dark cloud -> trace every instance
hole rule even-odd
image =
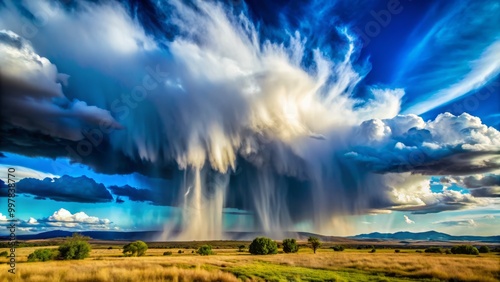
[[[16,192],[19,194],[27,194],[35,196],[39,199],[46,198],[57,201],[68,202],[91,203],[98,203],[109,202],[113,200],[112,196],[103,184],[96,183],[94,180],[85,176],[75,177],[65,175],[59,178],[46,178],[42,180],[27,178],[20,180],[16,185]]]

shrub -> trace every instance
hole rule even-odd
[[[2,251],[4,252],[0,252],[0,257],[3,257],[8,256],[8,252],[6,251]]]
[[[59,258],[64,260],[79,259],[83,259],[89,256],[91,250],[91,246],[87,241],[89,238],[73,232],[73,237],[68,237],[62,245],[58,248],[59,254]]]
[[[417,253],[422,253],[422,250],[416,250]]]
[[[445,252],[445,254],[452,254],[452,252],[448,249],[446,249]]]
[[[238,245],[238,250],[239,252],[243,252],[245,248],[245,245],[240,245],[239,247]]]
[[[252,242],[249,247],[249,252],[252,254],[261,255],[272,254],[276,254],[277,252],[277,243],[269,238],[265,237],[256,237]]]
[[[114,248],[113,247],[111,246],[106,249],[110,250]]]
[[[400,253],[400,250],[399,249],[395,249],[395,253]]]
[[[198,254],[203,255],[211,255],[213,254],[212,249],[213,248],[209,245],[204,245],[200,247],[197,251]]]
[[[28,260],[29,262],[40,261],[47,261],[55,259],[57,257],[58,253],[56,249],[51,249],[45,248],[43,249],[38,249],[36,250],[28,256]]]
[[[321,245],[321,243],[317,237],[310,237],[309,236],[308,241],[311,245],[311,249],[312,248],[314,253],[316,253],[316,251]]]
[[[489,253],[490,251],[490,249],[486,246],[482,245],[484,246],[479,247],[478,251],[480,252],[478,253]],[[1,253],[0,255],[1,257]]]
[[[465,254],[474,255],[478,255],[479,253],[478,249],[470,245],[459,245],[451,248],[451,252],[454,254]]]
[[[195,253],[195,251],[193,249],[191,253]]]
[[[185,252],[181,250],[178,250],[178,254],[181,254]]]
[[[171,251],[167,251],[163,253],[164,256],[168,256],[173,254],[172,253]]]
[[[376,249],[374,248],[372,249],[371,249],[370,253],[375,253],[376,251]]]
[[[443,253],[443,249],[439,247],[430,247],[425,249],[425,253]]]
[[[147,244],[144,242],[139,240],[128,244],[123,247],[123,252],[124,256],[143,256],[146,252],[148,248]]]
[[[332,246],[331,248],[335,251],[344,251],[344,247],[340,245],[336,246]]]
[[[295,239],[284,239],[282,243],[283,245],[283,252],[286,253],[295,253],[298,251],[298,247]]]

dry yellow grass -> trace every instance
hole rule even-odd
[[[191,250],[184,250],[185,254],[177,254],[177,249],[149,249],[146,257],[130,258],[122,257],[119,249],[102,249],[92,250],[90,258],[80,261],[59,261],[28,263],[23,262],[28,254],[32,252],[37,248],[19,248],[18,253],[17,275],[13,275],[7,272],[9,268],[4,257],[0,261],[5,262],[0,265],[0,281],[142,281],[240,281],[230,272],[238,267],[266,263],[266,267],[281,266],[298,267],[336,271],[351,271],[365,273],[383,273],[388,276],[405,277],[412,279],[431,278],[448,281],[500,281],[500,256],[493,254],[477,256],[469,256],[437,254],[424,254],[412,252],[395,253],[391,250],[384,251],[380,250],[372,254],[365,250],[351,250],[343,252],[334,252],[330,250],[321,250],[315,255],[309,250],[302,248],[298,254],[283,254],[263,256],[253,256],[246,253],[240,253],[233,250],[216,250],[217,255],[205,257],[191,254]],[[162,256],[164,251],[173,251],[173,256]]]

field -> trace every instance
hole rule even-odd
[[[500,281],[500,253],[482,254],[478,256],[417,253],[415,249],[403,249],[397,254],[393,248],[381,248],[370,254],[368,249],[349,248],[342,252],[335,252],[325,247],[319,250],[317,254],[313,254],[312,250],[304,246],[295,254],[282,254],[259,256],[251,255],[247,252],[240,252],[234,247],[243,243],[227,241],[213,242],[215,255],[207,256],[198,256],[193,248],[204,242],[185,242],[153,243],[144,257],[122,257],[120,246],[115,243],[94,241],[90,257],[84,260],[70,261],[27,262],[27,256],[39,247],[25,247],[17,249],[17,275],[8,274],[9,265],[4,257],[0,259],[0,281],[219,281]],[[165,251],[171,251],[172,255],[162,256]],[[185,252],[179,254],[178,250]],[[249,242],[243,242],[247,246]]]

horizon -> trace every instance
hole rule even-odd
[[[494,1],[466,1],[459,3],[401,0],[359,2],[283,1],[128,1],[0,1],[0,226],[7,227],[12,219],[18,219],[17,236],[53,231],[115,231],[126,232],[159,230],[158,240],[223,240],[227,232],[254,232],[281,239],[288,232],[305,232],[328,236],[351,237],[359,234],[433,231],[456,236],[498,236],[500,223],[500,65],[500,5]],[[15,212],[9,212],[10,199],[15,199]],[[15,182],[15,197],[7,191]]]

